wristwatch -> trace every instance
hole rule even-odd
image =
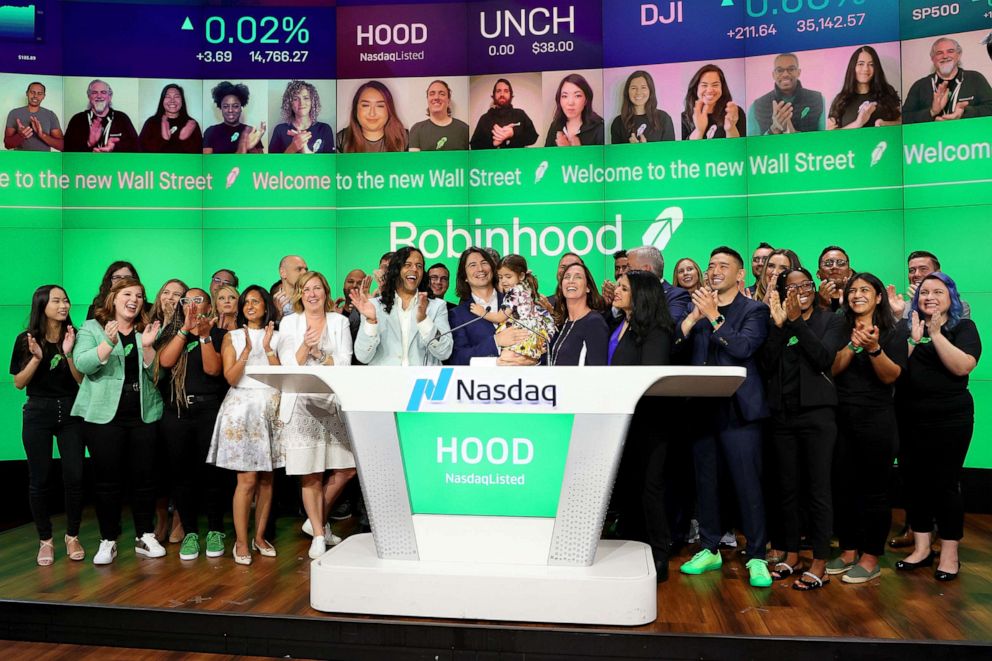
[[[199,340],[200,344],[203,345],[209,344],[211,342],[211,338],[208,336],[204,337],[200,337]]]
[[[714,329],[721,324],[725,322],[725,317],[723,314],[719,314],[715,319],[711,320],[711,324]]]
[[[879,346],[876,350],[867,352],[868,356],[873,358],[879,356],[882,352],[882,348]]]

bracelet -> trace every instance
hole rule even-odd
[[[857,346],[854,345],[853,342],[849,342],[846,347],[856,354],[860,353],[863,351],[863,347]]]
[[[189,337],[189,332],[183,329],[178,330],[178,334],[183,336],[184,337]]]
[[[931,343],[932,341],[931,337],[923,336],[919,341],[913,340],[913,337],[908,338],[908,344],[912,346],[916,346]]]
[[[881,347],[880,347],[874,351],[868,351],[867,353],[870,357],[875,358],[873,357],[878,357],[882,352],[883,351]]]
[[[710,321],[711,325],[715,329],[721,324],[725,322],[725,316],[721,314],[714,319]]]
[[[270,350],[265,353],[265,356],[270,358],[276,356],[276,352],[274,350]]]

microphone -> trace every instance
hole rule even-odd
[[[451,334],[456,331],[471,325],[479,321],[484,319],[484,316],[478,316],[443,333],[436,331],[436,336],[427,342],[428,347],[431,343],[435,342],[445,336]],[[488,314],[491,310],[492,306],[488,304],[485,308],[485,313]],[[425,351],[424,364],[426,367],[428,355]]]

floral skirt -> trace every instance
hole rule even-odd
[[[206,462],[222,468],[243,472],[255,471],[268,472],[285,465],[285,455],[278,442],[278,423],[277,412],[281,393],[271,388],[243,388],[233,387],[228,392],[219,410]]]

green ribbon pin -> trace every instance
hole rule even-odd
[[[197,346],[199,343],[199,341],[192,341],[187,344],[185,349],[186,353],[192,352]]]
[[[797,336],[793,336],[788,340],[787,347],[791,347],[799,343]]]
[[[806,106],[808,107],[804,107],[800,114],[800,118],[804,118],[808,115],[810,111],[810,107]]]
[[[132,352],[134,348],[134,344],[129,344],[125,346],[124,352],[125,356],[129,356]]]
[[[51,372],[51,370],[55,370],[59,364],[63,359],[63,354],[57,354],[51,359],[49,368]]]

